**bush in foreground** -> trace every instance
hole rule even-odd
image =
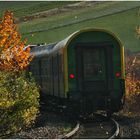
[[[26,73],[24,72],[15,73],[13,72],[8,72],[0,71],[0,137],[2,137],[9,134],[14,133],[22,129],[23,128],[31,126],[32,123],[34,122],[37,115],[39,111],[38,112],[39,102],[39,93],[38,88],[34,81],[31,77],[29,78],[26,77]]]
[[[136,115],[140,115],[139,113],[140,103],[140,72],[139,74],[140,68],[140,59],[139,55],[131,55],[128,57],[126,57],[126,85],[126,98],[124,110],[125,113]]]

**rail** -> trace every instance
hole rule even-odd
[[[113,139],[117,137],[119,134],[120,128],[119,130],[119,125],[113,118],[112,120],[116,127],[116,131],[114,133],[109,139]]]
[[[79,120],[73,130],[68,133],[65,135],[58,138],[59,139],[66,139],[70,138],[75,134],[77,134],[75,133],[79,130],[80,126]]]
[[[59,137],[59,139],[67,139],[71,138],[75,135],[77,135],[75,134],[79,131],[80,127],[80,122],[78,121],[76,125],[72,131],[63,136]],[[117,137],[118,137],[120,129],[119,128],[119,124],[117,123],[118,122],[113,119],[110,120],[112,121],[114,126],[115,126],[115,130],[114,130],[112,135],[111,133],[111,136],[107,139],[113,139]]]

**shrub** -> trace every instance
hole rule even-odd
[[[15,20],[11,11],[6,11],[4,14],[4,15],[0,21],[0,70],[16,71],[20,71],[24,69],[29,65],[33,57],[30,53],[30,49],[28,46],[25,50],[25,46],[26,40],[22,40],[22,37],[18,30],[17,25],[16,23],[15,25]]]
[[[19,73],[10,72],[0,71],[0,137],[2,137],[18,131],[22,129],[23,128],[31,126],[32,123],[34,122],[38,112],[39,102],[39,93],[38,88],[30,74],[29,78],[27,78],[25,72],[17,72]]]
[[[140,106],[140,72],[139,74],[140,68],[140,59],[139,55],[138,55],[134,54],[136,55],[131,55],[125,59],[127,60],[126,63],[126,99],[124,111],[126,113],[138,115]]]
[[[131,77],[127,76],[126,79],[126,99],[125,110],[128,114],[128,112],[132,114],[133,112],[133,114],[137,114],[139,113],[140,103],[140,80],[135,80]]]

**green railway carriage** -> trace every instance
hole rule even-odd
[[[31,48],[31,53],[33,53],[35,57],[30,66],[29,69],[34,75],[37,81],[41,87],[41,94],[46,96],[47,95],[53,96],[63,99],[67,99],[67,101],[73,101],[72,105],[76,104],[80,108],[86,108],[86,110],[90,110],[90,112],[94,110],[105,110],[112,113],[118,111],[122,108],[124,101],[125,88],[124,75],[124,48],[122,45],[120,40],[112,33],[106,30],[102,29],[85,29],[76,32],[72,34],[65,39],[57,43],[52,44],[48,45],[36,46]]]

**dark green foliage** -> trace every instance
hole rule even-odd
[[[22,129],[22,128],[29,127],[34,121],[36,117],[38,112],[39,102],[38,97],[39,99],[39,93],[38,88],[34,81],[31,77],[29,78],[26,77],[26,73],[24,72],[15,73],[9,72],[0,72],[0,137],[16,132]]]

